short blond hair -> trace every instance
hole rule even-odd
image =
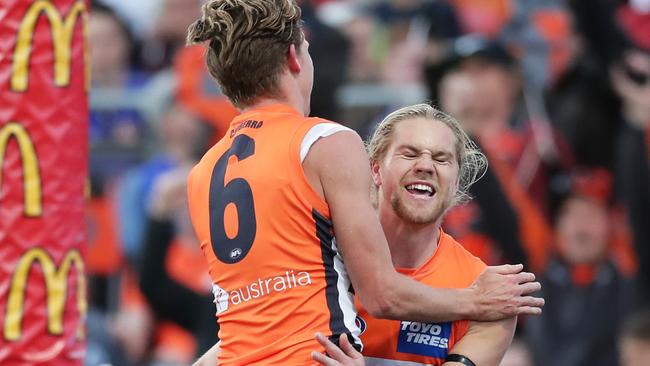
[[[383,159],[392,140],[395,125],[401,121],[420,118],[443,123],[451,129],[456,139],[456,155],[459,168],[458,187],[454,201],[455,204],[467,202],[472,198],[468,192],[470,187],[484,175],[488,165],[486,157],[464,131],[456,119],[444,112],[426,103],[422,103],[401,108],[391,113],[380,122],[366,145],[371,163],[378,163]]]
[[[279,97],[279,76],[284,66],[288,48],[292,43],[298,50],[304,39],[301,17],[301,10],[294,0],[211,0],[202,6],[202,16],[189,27],[187,37],[187,44],[195,44],[208,41],[209,45],[206,58],[209,72],[218,82],[224,94],[239,108],[251,105],[260,97]]]

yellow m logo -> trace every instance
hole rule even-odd
[[[63,318],[66,299],[67,280],[70,269],[74,264],[77,275],[77,309],[81,319],[85,318],[87,310],[84,265],[83,261],[78,251],[73,249],[66,254],[58,268],[49,254],[40,248],[33,248],[26,252],[20,260],[13,277],[10,288],[4,327],[4,336],[7,341],[17,341],[21,335],[21,324],[24,311],[24,301],[28,275],[34,263],[39,262],[45,280],[48,322],[48,333],[55,335],[63,335]],[[76,334],[79,339],[83,338],[83,328],[81,322]]]
[[[87,16],[84,1],[79,1],[74,4],[66,17],[62,17],[56,7],[47,0],[36,0],[28,9],[20,25],[13,60],[13,72],[11,78],[11,90],[18,92],[26,91],[28,85],[29,69],[33,36],[37,22],[41,15],[45,14],[51,28],[54,54],[54,84],[60,88],[70,84],[72,39],[73,31],[78,18],[82,17],[84,38],[87,33]],[[89,87],[89,74],[88,51],[84,48],[86,91]]]
[[[11,122],[0,128],[0,190],[2,186],[2,169],[7,147],[11,138],[14,137],[18,145],[22,161],[24,192],[24,212],[26,216],[33,217],[39,217],[42,213],[42,197],[41,180],[37,157],[33,143],[28,133],[22,125],[14,122]]]

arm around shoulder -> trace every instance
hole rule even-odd
[[[386,239],[370,199],[372,183],[368,158],[359,135],[351,131],[343,131],[320,139],[313,144],[303,164],[304,170],[314,189],[323,196],[329,205],[336,238],[352,282],[362,305],[370,314],[378,318],[401,319],[430,322],[451,321],[462,319],[489,321],[504,319],[522,314],[539,315],[544,300],[529,295],[539,290],[540,286],[532,273],[522,272],[522,265],[506,265],[487,268],[469,289],[437,289],[426,286],[396,272],[392,263]]]
[[[447,321],[460,319],[471,312],[471,290],[436,289],[426,286],[396,272],[392,263],[388,246],[377,216],[370,199],[370,192],[372,185],[369,162],[362,141],[356,133],[346,130],[318,140],[311,148],[303,164],[305,171],[316,191],[322,193],[329,206],[338,246],[342,254],[351,280],[362,305],[372,315],[379,318],[406,319],[425,321]]]

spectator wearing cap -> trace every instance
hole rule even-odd
[[[470,194],[476,199],[467,205],[455,208],[446,216],[445,227],[463,242],[467,249],[488,263],[497,263],[505,261],[526,263],[530,264],[532,270],[541,270],[546,262],[546,249],[551,240],[551,230],[541,210],[535,203],[518,177],[516,169],[526,142],[523,134],[512,127],[511,121],[515,116],[519,86],[518,72],[516,62],[502,45],[476,36],[464,36],[453,43],[451,56],[440,65],[442,78],[437,90],[442,107],[457,117],[463,127],[479,145],[488,158],[490,167],[485,177],[472,187]]]
[[[618,358],[616,343],[617,327],[633,306],[634,289],[632,279],[624,277],[610,256],[610,247],[612,240],[612,228],[610,218],[610,208],[612,184],[611,174],[601,169],[579,170],[567,177],[559,178],[553,182],[556,190],[555,211],[555,244],[554,253],[546,270],[541,277],[542,295],[546,300],[544,311],[540,317],[526,319],[526,335],[532,349],[535,365],[574,366],[616,366]]]

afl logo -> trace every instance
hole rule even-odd
[[[236,259],[242,255],[242,250],[239,248],[234,248],[230,253],[230,258],[232,259]]]
[[[365,332],[366,328],[366,322],[359,316],[357,316],[355,320],[355,324],[360,330],[360,334],[362,334]]]

